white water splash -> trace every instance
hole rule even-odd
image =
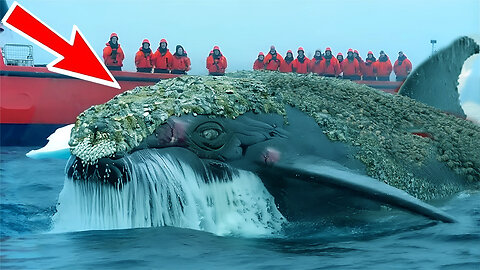
[[[143,162],[136,161],[134,166],[128,166],[133,179],[121,189],[90,181],[74,181],[66,178],[64,186],[59,198],[58,212],[53,216],[54,225],[53,232],[75,231],[82,230],[103,230],[161,226],[172,226],[206,231],[221,235],[227,235],[258,236],[276,234],[280,231],[285,220],[276,207],[273,198],[268,192],[261,181],[254,173],[239,170],[237,175],[233,175],[232,180],[220,181],[213,176],[209,176],[206,183],[204,177],[195,172],[191,167],[169,156],[152,155],[146,157],[142,156]]]

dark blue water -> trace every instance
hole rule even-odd
[[[49,233],[56,202],[64,181],[64,160],[34,160],[24,157],[29,148],[1,148],[0,178],[1,214],[0,269],[239,269],[458,269],[480,269],[480,192],[467,191],[442,203],[442,208],[461,222],[454,224],[442,224],[401,213],[389,216],[380,214],[369,223],[346,224],[342,227],[319,223],[287,225],[282,236],[275,238],[246,238],[231,236],[217,236],[210,233],[179,228],[166,227],[120,230],[71,232],[58,234]]]

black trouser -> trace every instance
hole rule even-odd
[[[396,81],[403,81],[408,77],[405,76],[396,76]]]
[[[154,73],[169,73],[171,72],[167,69],[163,69],[155,68],[154,71]]]
[[[337,77],[333,74],[323,74],[324,77]]]
[[[210,72],[209,75],[212,76],[224,76],[225,74],[224,73],[216,72]]]
[[[174,74],[186,74],[186,71],[184,70],[172,70],[171,73]]]
[[[376,81],[376,77],[374,76],[363,76],[363,80],[370,81]]]
[[[376,78],[378,79],[376,80],[381,81],[390,81],[390,80],[389,76],[381,76]]]
[[[153,68],[137,68],[137,72],[150,73],[151,73],[152,69]]]
[[[115,71],[121,71],[122,69],[122,67],[118,66],[107,66],[108,70]]]

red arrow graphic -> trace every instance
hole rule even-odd
[[[4,17],[3,24],[58,57],[56,60],[47,65],[48,70],[54,72],[120,89],[120,87],[118,83],[104,64],[96,54],[79,30],[75,24],[73,28],[70,42],[66,40],[24,8],[15,1]]]

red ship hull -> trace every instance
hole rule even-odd
[[[111,71],[122,88],[117,89],[81,80],[50,72],[44,67],[5,66],[0,55],[0,122],[1,126],[0,145],[5,146],[33,146],[46,144],[46,138],[58,128],[75,122],[77,115],[91,106],[104,103],[118,94],[139,86],[152,85],[160,80],[179,76],[170,74],[154,74],[118,71]]]

